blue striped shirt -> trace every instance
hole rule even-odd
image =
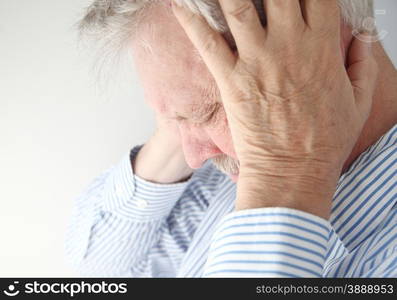
[[[347,172],[341,176],[334,195],[331,216],[329,221],[305,212],[281,207],[273,207],[234,211],[236,185],[225,175],[208,162],[194,172],[190,179],[183,183],[171,184],[156,184],[144,180],[133,173],[131,163],[141,146],[134,147],[118,164],[95,179],[76,201],[66,237],[66,256],[81,276],[106,277],[397,277],[397,124],[356,159]]]

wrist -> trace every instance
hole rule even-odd
[[[295,209],[307,212],[325,219],[329,219],[333,197],[338,180],[331,177],[324,179],[318,177],[302,176],[276,176],[264,175],[253,177],[245,177],[244,173],[239,175],[239,179],[237,185],[237,196],[235,208],[237,210],[250,209],[268,207],[283,207]]]
[[[135,158],[132,162],[132,167],[135,174],[144,179],[151,182],[165,184],[179,183],[188,179],[191,175],[193,171],[186,163],[182,149],[173,143],[166,143],[161,136],[153,136],[141,149],[137,154]]]

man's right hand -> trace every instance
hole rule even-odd
[[[189,178],[193,171],[187,164],[183,153],[179,130],[175,121],[165,119],[158,115],[156,116],[157,124],[157,128],[155,133],[141,149],[132,163],[133,170],[136,175],[150,182],[166,184],[182,182]]]

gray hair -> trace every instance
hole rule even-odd
[[[156,3],[165,2],[160,0],[95,0],[87,9],[86,15],[84,16],[79,25],[81,33],[104,41],[121,44],[131,36],[146,8]],[[180,4],[186,7],[195,13],[202,15],[213,28],[221,32],[227,32],[228,28],[220,8],[217,0],[175,0]],[[366,20],[374,15],[373,8],[373,0],[339,0],[343,19],[355,29],[361,30]],[[252,0],[260,13],[263,9],[263,0]],[[263,22],[263,13],[260,14]]]
[[[119,54],[126,50],[125,48],[134,37],[140,21],[145,15],[146,9],[153,5],[165,5],[165,0],[94,0],[92,4],[88,7],[84,17],[79,23],[79,29],[82,36],[94,41],[97,46],[100,63],[99,70],[108,63],[113,64],[115,59],[119,58]],[[212,28],[223,33],[228,33],[229,31],[217,0],[176,0],[179,4],[204,17]],[[361,31],[365,25],[366,21],[374,16],[373,5],[373,0],[339,0],[343,19],[345,23],[349,24],[354,29]],[[263,0],[252,0],[258,10],[262,23],[264,24]]]

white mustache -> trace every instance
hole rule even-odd
[[[239,162],[231,157],[226,155],[221,155],[215,157],[211,159],[212,164],[216,166],[220,171],[229,175],[230,174],[235,174],[239,173]]]

